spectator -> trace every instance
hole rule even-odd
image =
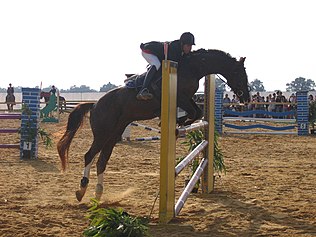
[[[225,109],[229,109],[230,107],[231,100],[230,99],[228,95],[229,94],[225,94],[225,97],[223,99],[223,108]]]
[[[231,103],[231,101],[228,95],[229,94],[225,94],[225,96],[223,100],[223,103]]]
[[[309,97],[309,103],[312,103],[314,99],[312,94],[310,94]]]
[[[289,102],[291,103],[289,106],[289,110],[292,110],[296,109],[296,105],[297,99],[295,94],[293,92],[289,98]],[[292,115],[288,118],[293,118],[293,115]]]
[[[239,103],[239,99],[237,98],[235,94],[233,94],[233,99],[232,97],[231,103]]]
[[[235,94],[233,94],[233,98],[231,99],[231,103],[233,103],[232,107],[231,105],[233,111],[241,111],[241,106],[239,105],[235,105],[238,104],[240,102],[238,98],[237,98]]]

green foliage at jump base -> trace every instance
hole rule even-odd
[[[84,236],[93,237],[144,237],[149,236],[148,229],[148,219],[136,217],[130,215],[121,209],[117,209],[111,208],[107,209],[103,208],[98,208],[98,201],[94,199],[91,199],[92,203],[92,206],[89,210],[89,214],[87,217],[91,221],[89,228],[84,231]]]
[[[49,133],[44,129],[40,127],[36,127],[36,121],[33,119],[31,119],[32,114],[32,110],[26,104],[22,104],[22,110],[21,108],[22,114],[28,115],[27,116],[28,118],[24,127],[19,129],[19,133],[26,134],[26,142],[32,142],[37,136],[40,137],[43,142],[43,143],[45,146],[47,148],[52,146],[52,140]]]
[[[214,158],[213,165],[215,172],[220,173],[226,173],[226,168],[224,162],[224,157],[218,143],[218,139],[219,135],[217,131],[215,129],[214,136]],[[197,131],[193,131],[189,132],[186,136],[186,140],[182,143],[188,146],[188,151],[190,152],[194,150],[204,139],[204,133],[200,130],[195,130]],[[194,173],[198,166],[200,162],[200,160],[198,159],[194,159],[190,165],[190,167],[192,174]],[[184,157],[179,160],[178,162],[180,162]]]

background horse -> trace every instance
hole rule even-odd
[[[101,153],[97,162],[97,172],[98,180],[95,194],[97,199],[100,199],[103,192],[103,177],[109,158],[116,143],[121,136],[127,125],[136,120],[147,120],[157,117],[160,113],[160,98],[155,97],[151,100],[143,101],[136,100],[137,90],[124,87],[119,87],[108,92],[96,103],[84,103],[80,104],[69,114],[67,128],[65,133],[58,143],[57,147],[61,161],[62,169],[65,170],[68,162],[68,154],[71,142],[82,123],[85,115],[90,111],[90,123],[94,139],[90,148],[85,155],[85,165],[83,177],[81,181],[80,189],[76,193],[77,200],[81,201],[86,191],[89,181],[90,169],[96,154]],[[248,80],[244,65],[245,58],[241,58],[239,61],[224,52],[217,50],[207,50],[201,49],[186,56],[179,62],[177,74],[178,78],[177,91],[177,105],[188,113],[181,124],[185,125],[190,124],[196,120],[201,118],[203,114],[192,98],[198,89],[199,85],[199,80],[203,77],[210,74],[220,74],[226,78],[228,84],[239,98],[241,102],[249,100]]]
[[[7,94],[6,99],[7,107],[9,112],[12,112],[13,110],[13,106],[17,104],[15,102],[15,98],[14,94]]]
[[[63,96],[59,96],[59,103],[60,113],[64,112],[63,111],[63,109],[66,110],[66,101],[64,97]],[[46,104],[47,103],[48,103],[50,96],[51,95],[50,92],[47,92],[41,91],[40,95],[40,99],[44,98]]]

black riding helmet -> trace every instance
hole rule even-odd
[[[180,38],[180,41],[182,45],[186,44],[191,45],[195,45],[195,39],[193,34],[189,32],[186,32],[182,34]]]

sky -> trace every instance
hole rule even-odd
[[[10,82],[15,86],[31,87],[40,86],[41,82],[43,87],[54,85],[61,89],[68,89],[72,86],[85,85],[97,90],[105,84],[123,85],[126,73],[144,73],[147,63],[141,55],[139,43],[153,41],[171,41],[179,38],[182,33],[189,31],[195,35],[196,43],[193,50],[201,48],[222,50],[237,58],[246,57],[245,65],[249,82],[259,79],[267,91],[285,90],[287,84],[300,77],[316,81],[316,36],[315,27],[316,17],[313,0],[220,0],[175,1],[167,0],[154,1],[144,0],[89,1],[75,0],[1,0],[0,5],[0,88],[6,88]]]

